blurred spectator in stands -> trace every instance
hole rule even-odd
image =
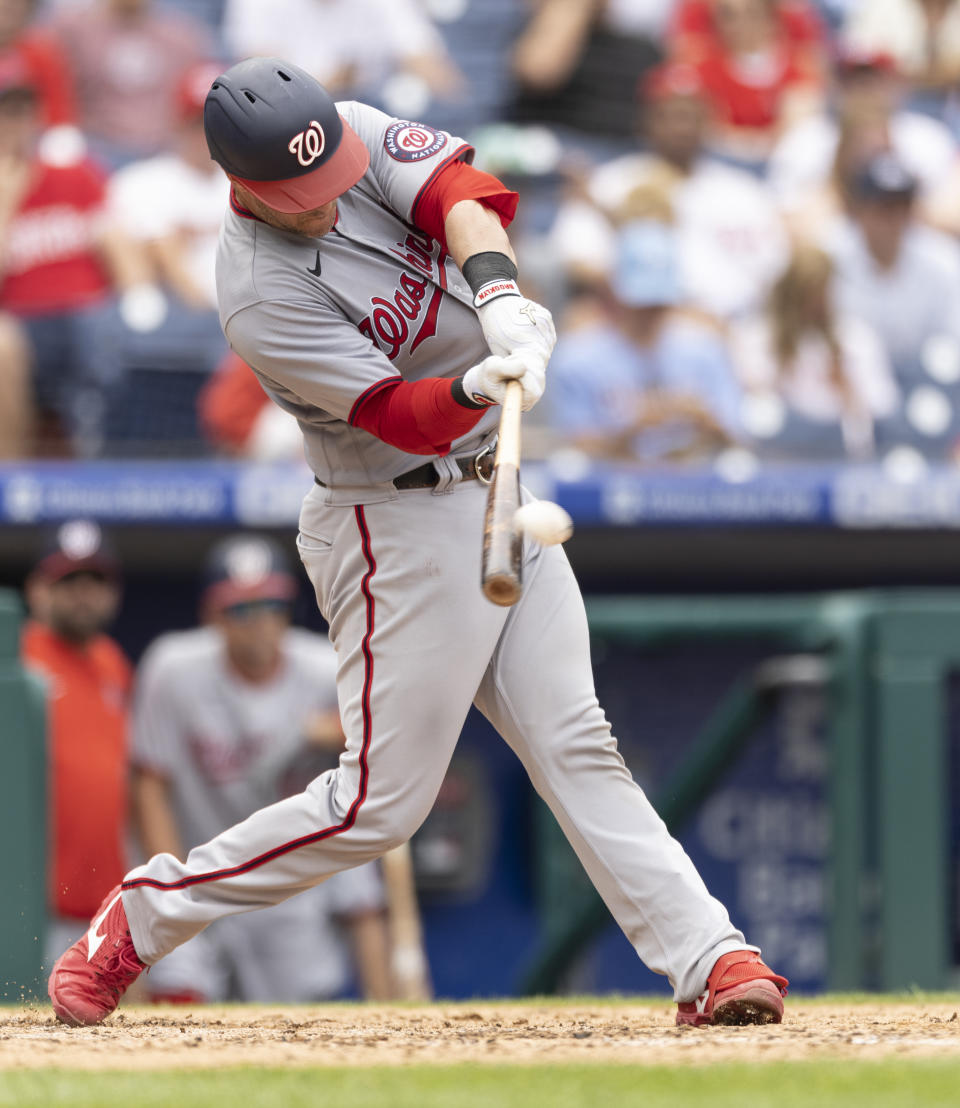
[[[767,186],[751,175],[707,156],[704,149],[708,118],[702,83],[696,70],[684,64],[666,64],[652,70],[643,86],[641,140],[647,149],[620,156],[598,167],[586,181],[585,195],[562,204],[551,234],[552,247],[575,281],[596,283],[605,279],[613,267],[616,254],[616,224],[623,216],[637,218],[637,201],[652,189],[665,191],[675,228],[684,301],[722,319],[760,306],[772,281],[785,263],[788,249],[787,234]]]
[[[826,68],[825,30],[808,0],[680,0],[674,15],[669,42],[676,57],[696,66],[713,110],[712,150],[755,167],[762,166],[781,130],[823,103]]]
[[[199,396],[199,423],[208,439],[218,452],[226,455],[260,461],[303,460],[303,436],[296,419],[271,402],[253,371],[238,355],[231,351],[227,354]]]
[[[226,0],[222,29],[228,49],[236,56],[264,55],[279,57],[312,73],[339,99],[359,98],[382,106],[392,114],[415,118],[423,112],[432,97],[452,96],[461,89],[462,77],[447,53],[443,40],[418,0],[275,0]]]
[[[282,550],[271,540],[255,534],[238,534],[219,542],[208,555],[202,602],[205,626],[162,636],[151,645],[138,668],[133,727],[133,794],[139,837],[148,855],[168,851],[183,860],[187,852],[265,805],[306,787],[319,773],[335,766],[344,742],[337,704],[335,652],[326,637],[291,627],[290,618],[297,585]],[[389,947],[379,866],[376,861],[335,875],[317,887],[263,911],[221,919],[152,968],[147,986],[157,1000],[309,1001],[339,994],[350,981],[350,957],[336,924],[342,923],[351,937],[357,972],[366,996],[382,999],[390,995]]]
[[[37,90],[41,123],[46,128],[76,124],[76,107],[72,82],[66,57],[58,42],[47,32],[33,24],[38,5],[37,0],[0,0],[0,67],[11,55],[19,59],[29,75],[32,86]]]
[[[515,100],[508,113],[513,122],[542,123],[577,133],[589,145],[589,139],[627,139],[634,131],[634,96],[639,78],[663,56],[660,41],[674,0],[529,0],[530,18],[514,44],[511,62],[517,87]]]
[[[122,304],[128,320],[139,322],[141,309],[152,310],[139,253],[104,218],[105,179],[99,168],[86,158],[64,163],[51,162],[39,144],[40,126],[38,99],[31,75],[15,57],[0,65],[0,312],[0,347],[5,358],[3,388],[32,374],[36,411],[45,423],[38,450],[57,449],[64,433],[72,449],[84,452],[97,433],[102,377],[107,373],[112,354],[100,343],[105,317],[113,311],[112,292],[123,292]]]
[[[960,337],[960,248],[952,239],[920,224],[915,215],[918,182],[892,154],[881,154],[866,164],[853,181],[851,191],[851,218],[831,246],[837,263],[839,308],[870,323],[883,341],[901,387],[922,372],[927,342]]]
[[[210,158],[203,130],[202,107],[211,84],[223,68],[207,61],[185,70],[176,87],[177,123],[170,150],[147,159],[132,162],[112,175],[108,190],[108,213],[118,228],[141,247],[149,267],[149,278],[166,296],[166,315],[157,327],[139,336],[129,335],[123,349],[128,365],[148,371],[156,377],[165,373],[172,406],[176,389],[187,388],[192,399],[198,385],[189,385],[189,373],[205,378],[211,375],[227,351],[216,305],[215,261],[218,238],[229,195],[229,183],[222,171]],[[182,371],[186,386],[170,372]]]
[[[594,457],[616,460],[680,461],[712,455],[738,437],[739,393],[722,340],[717,330],[684,313],[674,232],[668,225],[647,219],[624,226],[620,235],[610,301],[576,301],[551,360],[551,421],[564,446],[573,446]]]
[[[825,178],[807,188],[787,189],[783,197],[782,211],[784,220],[793,238],[800,241],[815,241],[826,240],[839,233],[851,205],[851,183],[863,166],[874,157],[889,149],[890,134],[887,120],[875,110],[866,106],[861,110],[849,110],[839,122],[836,149],[831,169]]]
[[[794,228],[807,234],[816,233],[828,219],[841,215],[846,205],[846,184],[866,161],[883,150],[890,150],[917,179],[926,193],[941,187],[957,153],[957,145],[947,126],[929,116],[902,107],[906,86],[891,55],[857,52],[848,48],[840,53],[835,67],[836,81],[833,111],[808,116],[785,134],[774,149],[770,163],[770,182]]]
[[[870,0],[859,4],[851,11],[843,32],[844,38],[853,48],[868,52],[881,52],[890,55],[916,88],[936,94],[950,94],[960,81],[960,4],[955,0]]]
[[[949,168],[937,186],[924,193],[919,199],[918,214],[922,221],[932,227],[960,239],[960,152],[958,152]]]
[[[218,63],[202,63],[186,71],[178,82],[176,99],[177,121],[170,149],[152,158],[134,162],[113,174],[108,186],[108,210],[124,233],[143,244],[152,262],[156,280],[182,304],[193,308],[216,310],[215,260],[218,237],[229,195],[229,182],[218,166],[211,160],[203,132],[203,105],[210,86],[223,69]]]
[[[47,688],[49,811],[49,857],[48,874],[50,917],[45,954],[48,965],[83,933],[106,892],[123,878],[130,865],[125,848],[128,808],[128,702],[132,668],[118,644],[104,632],[115,616],[120,600],[119,564],[105,543],[99,527],[90,520],[76,520],[63,524],[26,580],[25,591],[30,617],[23,630],[21,651],[25,664],[40,675]]]
[[[172,10],[153,0],[88,0],[82,5],[53,12],[47,25],[67,56],[74,78],[81,126],[96,156],[113,168],[133,159],[157,153],[171,145],[177,121],[176,89],[181,75],[194,64],[215,56],[215,45],[207,27],[182,12]]]
[[[872,456],[875,446],[874,423],[894,415],[899,403],[898,390],[882,343],[870,325],[839,310],[835,301],[834,264],[828,253],[812,245],[798,244],[784,272],[773,287],[763,314],[734,323],[730,336],[731,357],[745,395],[741,411],[744,427],[761,453],[812,459],[839,452],[856,459]]]

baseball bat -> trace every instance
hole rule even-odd
[[[520,474],[522,387],[518,380],[508,382],[501,410],[497,445],[485,514],[482,560],[482,590],[487,599],[500,606],[510,606],[517,602],[522,592],[522,537],[514,523],[514,516],[520,504]]]
[[[387,899],[391,944],[391,969],[397,998],[404,1000],[427,1000],[433,996],[429,970],[423,947],[422,930],[409,843],[403,843],[382,856],[381,863]]]

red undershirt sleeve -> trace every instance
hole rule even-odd
[[[451,380],[443,378],[426,378],[416,382],[405,382],[398,377],[362,396],[350,416],[350,423],[365,430],[391,445],[408,453],[423,455],[447,455],[453,441],[473,428],[485,412],[487,407],[466,407],[454,397]]]
[[[358,400],[348,421],[405,452],[422,455],[447,455],[453,441],[472,429],[487,408],[467,406],[454,397],[451,379],[430,378],[408,383],[398,377],[377,384]],[[476,199],[496,211],[504,228],[512,221],[517,208],[518,194],[506,188],[499,180],[460,161],[453,161],[441,169],[426,186],[414,205],[413,214],[415,224],[446,247],[444,224],[450,209],[461,200]]]
[[[474,199],[496,212],[505,229],[515,216],[519,198],[518,193],[508,189],[496,178],[461,161],[453,161],[442,168],[433,179],[429,181],[415,203],[412,214],[416,226],[429,234],[446,248],[445,220],[452,207],[461,200]]]

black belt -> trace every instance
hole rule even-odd
[[[487,447],[476,455],[458,457],[453,460],[459,468],[462,480],[478,479],[487,485],[492,477],[494,455],[491,447]],[[435,487],[439,482],[440,477],[433,463],[427,463],[393,478],[393,486],[402,491]],[[316,476],[315,483],[324,488],[329,487]]]

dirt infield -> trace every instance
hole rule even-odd
[[[214,1007],[189,1010],[128,1007],[99,1028],[67,1029],[56,1022],[48,1008],[0,1009],[0,1069],[54,1067],[87,1070],[217,1068],[243,1065],[282,1066],[495,1063],[615,1062],[639,1064],[705,1064],[724,1061],[772,1061],[834,1058],[927,1057],[960,1060],[960,996],[951,1000],[842,1003],[799,1001],[790,1005],[785,1023],[779,1027],[675,1029],[672,1005],[629,1001],[451,1004],[410,1007],[325,1006],[286,1008]]]

